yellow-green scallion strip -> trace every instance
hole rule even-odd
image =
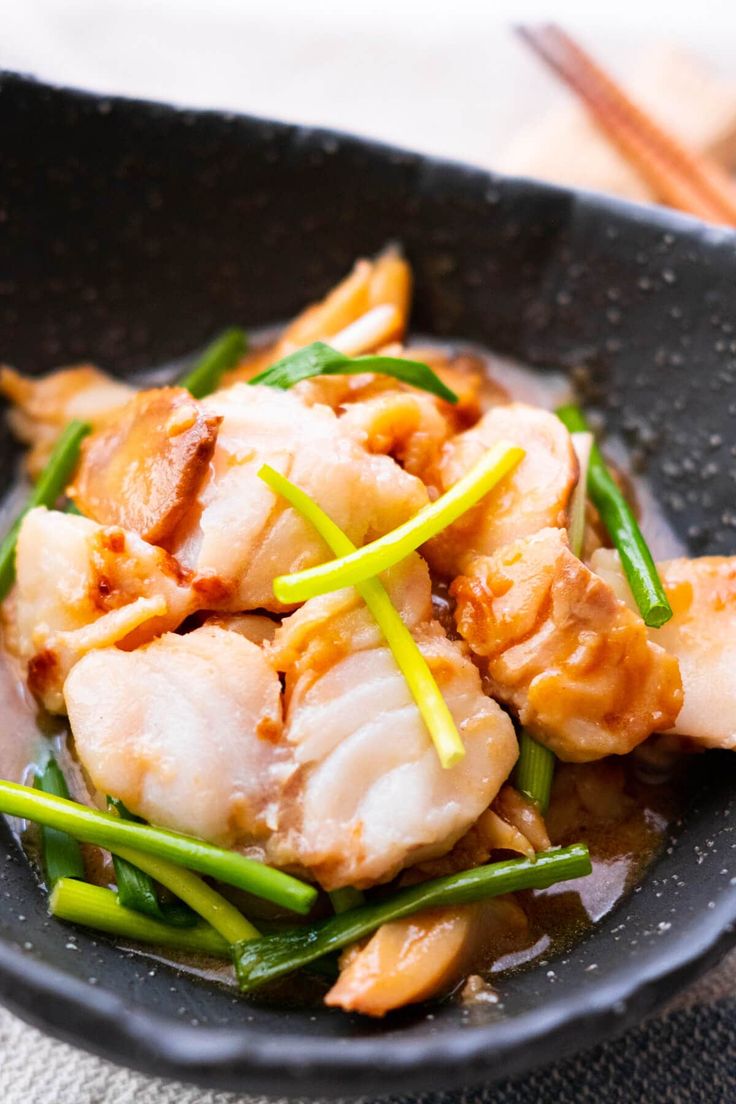
[[[274,594],[281,603],[288,604],[306,601],[313,597],[348,586],[355,586],[379,574],[407,557],[411,552],[449,526],[487,494],[511,471],[517,466],[525,454],[525,449],[500,440],[453,486],[436,501],[423,508],[407,522],[374,541],[339,558],[294,574],[276,577],[273,584]]]
[[[450,768],[460,761],[465,753],[455,722],[426,661],[391,600],[382,583],[375,577],[356,584],[356,589],[377,622],[407,683],[432,739],[443,767]],[[324,541],[337,556],[345,556],[354,551],[355,546],[336,524],[306,493],[269,465],[263,465],[258,474],[274,491],[286,499],[294,509],[312,524]]]
[[[112,852],[144,872],[168,889],[197,913],[230,944],[258,937],[260,933],[256,927],[245,918],[235,906],[197,875],[169,861],[128,848],[116,846]]]

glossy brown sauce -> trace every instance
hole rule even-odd
[[[653,773],[645,749],[624,758],[588,764],[558,764],[547,823],[552,843],[562,845],[583,840],[589,845],[593,866],[592,874],[573,883],[515,895],[527,918],[527,929],[520,934],[517,946],[477,963],[476,972],[502,990],[504,976],[564,952],[621,902],[641,878],[663,847],[669,827],[682,808],[687,795],[678,758],[661,755]],[[75,798],[89,802],[90,796],[81,768],[69,748],[68,729],[64,721],[41,712],[26,687],[19,665],[3,646],[0,629],[0,707],[4,721],[0,738],[0,777],[27,782],[48,751],[50,741]],[[570,388],[566,378],[555,373],[539,374],[475,348],[471,353],[485,361],[489,376],[515,399],[552,409],[569,398]],[[683,554],[683,546],[664,520],[644,481],[632,475],[642,526],[657,559]],[[259,995],[259,1000],[299,1006],[319,1004],[330,982],[323,977],[307,974],[281,982]],[[233,970],[226,964],[206,959],[165,954],[125,944],[128,949],[218,984],[234,987]],[[85,856],[90,879],[109,885],[113,874],[107,854],[88,846]],[[452,635],[456,635],[446,583],[438,580],[434,589],[435,614]],[[21,480],[0,507],[0,524],[10,521],[25,496]],[[623,472],[628,468],[625,452],[615,441],[606,451]],[[33,829],[22,837],[34,861]]]

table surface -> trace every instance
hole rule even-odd
[[[106,92],[143,96],[196,106],[220,107],[359,132],[431,153],[455,157],[491,167],[499,163],[520,130],[565,101],[565,95],[515,39],[505,20],[548,16],[542,5],[508,0],[456,0],[451,6],[436,0],[374,0],[369,6],[328,0],[104,0],[3,0],[0,65],[51,80]],[[528,1078],[483,1090],[440,1098],[517,1104],[595,1100],[599,1104],[647,1100],[651,1104],[736,1101],[736,952],[663,1014],[615,1041]],[[51,1040],[0,1009],[0,1102],[10,1104],[232,1104],[244,1098],[144,1078]],[[695,21],[691,9],[657,0],[646,5],[597,4],[593,22],[590,4],[569,0],[555,4],[555,16],[581,36],[599,56],[623,74],[633,69],[666,27],[669,41],[692,52],[719,73],[728,72],[736,23],[736,5],[700,0]]]

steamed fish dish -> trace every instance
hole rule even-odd
[[[26,448],[23,478],[32,484],[0,553],[3,674],[16,715],[4,738],[23,767],[0,784],[0,810],[29,823],[22,836],[43,872],[54,917],[100,929],[144,954],[147,948],[250,994],[377,1016],[433,998],[488,1002],[502,999],[504,971],[530,965],[579,939],[644,876],[682,802],[688,757],[701,749],[736,747],[736,559],[664,557],[646,544],[647,517],[637,520],[636,485],[606,464],[572,395],[531,379],[481,350],[408,336],[411,268],[395,248],[359,262],[341,283],[284,328],[259,338],[229,329],[168,383],[122,382],[86,363],[35,379],[5,367],[0,375],[12,430]]]

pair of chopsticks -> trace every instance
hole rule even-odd
[[[576,93],[599,127],[645,180],[661,202],[713,223],[736,226],[736,183],[712,158],[689,150],[660,126],[628,96],[626,92],[565,32],[553,23],[537,27],[517,27],[518,34],[548,66]]]

